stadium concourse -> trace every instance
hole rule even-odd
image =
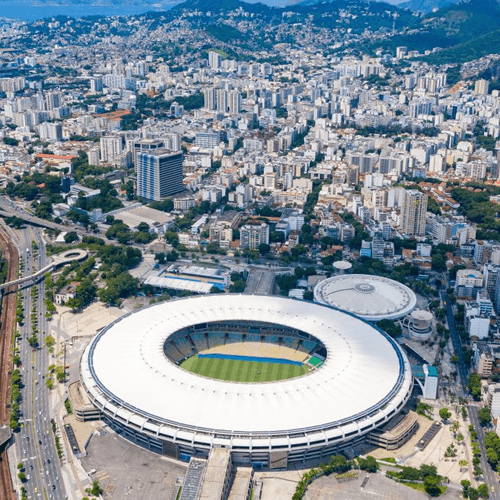
[[[323,305],[272,296],[214,294],[162,303],[124,316],[103,329],[85,350],[81,363],[81,384],[88,397],[108,423],[125,437],[151,450],[185,460],[195,457],[206,458],[212,448],[223,447],[230,451],[233,462],[265,467],[285,467],[308,460],[321,460],[342,449],[351,448],[365,439],[369,433],[383,426],[401,411],[411,394],[413,383],[410,365],[403,351],[388,335],[356,317]],[[193,366],[201,361],[214,363],[210,369]]]

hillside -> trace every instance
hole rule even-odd
[[[431,63],[439,64],[462,63],[492,53],[500,53],[500,46],[498,42],[498,31],[500,27],[500,4],[494,0],[469,0],[471,1],[446,6],[436,12],[430,13],[419,18],[417,23],[396,33],[380,38],[375,41],[369,40],[359,43],[352,44],[348,49],[373,54],[380,49],[394,53],[397,46],[406,46],[411,50],[415,50],[420,52],[433,51],[433,54],[420,58]]]
[[[457,3],[461,0],[410,0],[402,3],[398,4],[398,7],[402,9],[408,9],[412,11],[422,12],[427,13],[440,9],[447,6],[451,4]]]

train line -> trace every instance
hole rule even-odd
[[[12,337],[15,326],[15,319],[17,300],[17,296],[15,292],[16,288],[4,292],[2,303],[0,319],[0,422],[3,424],[9,424],[10,420],[10,387],[12,367]],[[10,281],[17,278],[18,270],[18,252],[9,235],[4,228],[0,226],[0,243],[2,258],[7,261],[7,272],[6,281]],[[2,499],[9,500],[15,500],[16,496],[14,491],[8,463],[7,451],[5,449],[0,456],[0,490],[2,493]]]

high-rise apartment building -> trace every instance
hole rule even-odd
[[[54,123],[44,123],[40,124],[39,129],[39,135],[42,140],[57,141],[61,141],[63,137],[62,132],[62,125],[59,121]]]
[[[226,113],[228,108],[228,95],[227,91],[223,89],[220,89],[216,91],[216,110],[222,112],[222,113]]]
[[[241,112],[241,93],[237,90],[216,89],[212,88],[204,89],[204,107],[209,110],[216,110],[223,113],[227,113],[236,114]]]
[[[400,222],[400,228],[405,235],[412,236],[422,236],[425,234],[428,197],[427,195],[417,190],[406,190],[403,194]]]
[[[45,99],[46,110],[49,111],[55,110],[54,109],[62,106],[62,97],[61,93],[57,92],[50,92],[46,94]]]
[[[248,224],[241,227],[240,232],[240,248],[247,248],[251,250],[258,250],[261,243],[269,244],[269,225],[263,223],[259,225],[250,225]]]
[[[491,263],[487,263],[484,267],[483,271],[485,287],[488,293],[490,299],[495,305],[497,302],[497,296],[499,287],[500,279],[500,266]]]
[[[475,82],[475,94],[480,95],[487,95],[489,90],[489,84],[488,80],[480,79]]]
[[[216,108],[216,90],[213,88],[206,88],[208,89],[204,89],[204,107],[209,110],[215,110]]]
[[[100,164],[99,148],[93,148],[88,151],[88,159],[89,165],[94,166],[99,166]]]
[[[183,159],[183,154],[180,152],[173,153],[164,149],[139,152],[137,156],[137,195],[141,198],[153,201],[160,201],[164,199],[168,196],[183,191],[183,173],[182,169]]]
[[[221,135],[219,131],[209,131],[205,132],[197,132],[195,136],[195,146],[202,148],[214,148],[220,145],[221,139]]]
[[[240,113],[241,111],[241,95],[239,91],[235,90],[228,92],[228,105],[229,113],[234,114]]]
[[[102,93],[103,89],[103,80],[100,76],[96,78],[92,78],[90,81],[90,89],[92,93]]]
[[[222,60],[222,55],[217,52],[213,51],[209,51],[208,56],[209,64],[210,68],[216,69],[220,68]]]
[[[101,155],[101,161],[104,163],[115,163],[120,157],[123,153],[123,144],[122,137],[107,136],[105,137],[101,137],[100,141]]]

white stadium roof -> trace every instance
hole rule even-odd
[[[347,433],[358,420],[380,422],[381,417],[392,415],[407,398],[412,385],[411,370],[404,354],[394,341],[370,325],[350,315],[316,304],[273,296],[227,295],[218,294],[168,302],[132,313],[115,322],[96,336],[83,355],[81,366],[81,380],[94,401],[98,401],[100,406],[141,428],[154,430],[159,422],[158,433],[166,427],[184,428],[186,433],[220,430],[237,434],[270,435],[297,429],[315,430],[335,427],[335,432]],[[261,321],[287,326],[311,334],[323,343],[327,350],[327,357],[322,367],[302,377],[271,383],[233,383],[202,377],[182,369],[167,359],[163,349],[165,339],[178,330],[196,324],[226,320]],[[177,429],[176,437],[185,433]]]
[[[408,287],[396,281],[384,277],[360,274],[351,274],[331,277],[319,283],[314,290],[314,297],[316,301],[348,312],[368,321],[378,321],[384,319],[396,319],[407,315],[415,308],[417,301],[415,293]]]
[[[195,293],[208,294],[214,285],[213,283],[190,279],[177,278],[165,276],[151,276],[146,279],[144,283],[158,288],[178,290],[186,290]]]

